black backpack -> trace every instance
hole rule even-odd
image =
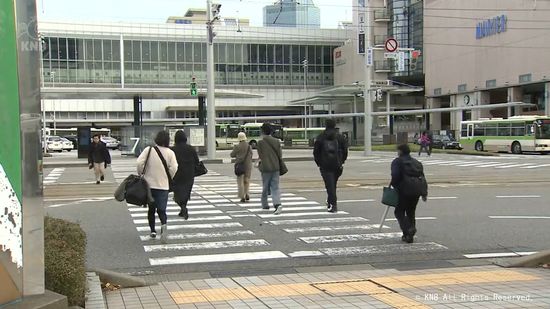
[[[322,154],[323,162],[322,166],[326,168],[337,169],[342,166],[342,162],[340,152],[340,146],[338,142],[338,137],[332,139],[325,138],[323,141],[323,149]]]
[[[402,194],[409,197],[414,197],[427,196],[428,192],[428,187],[426,179],[424,175],[422,163],[417,160],[413,158],[401,159],[402,176],[402,180],[399,188]]]

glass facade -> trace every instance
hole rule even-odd
[[[295,1],[293,0],[282,0],[272,5],[264,7],[264,27],[287,27],[310,28],[320,28],[320,9],[310,0]]]
[[[43,67],[44,81],[47,86],[66,86],[70,84],[87,84],[110,85],[121,84],[121,74],[123,70],[125,85],[159,85],[174,86],[187,84],[194,75],[199,83],[206,80],[206,44],[197,42],[154,41],[144,40],[123,40],[123,47],[120,40],[92,38],[45,37],[43,41]],[[332,52],[338,46],[312,45],[246,44],[220,42],[214,45],[215,59],[216,83],[222,85],[304,85],[304,76],[301,62],[308,58],[308,85],[333,86],[333,65]],[[121,58],[121,47],[123,55],[123,62]]]
[[[412,48],[423,51],[423,2],[416,0],[394,0],[388,2],[388,8],[390,19],[388,26],[388,37],[392,37],[396,39],[401,47]],[[406,70],[403,72],[395,72],[391,74],[394,76],[407,76],[421,74],[423,73],[423,59],[422,55],[417,59],[415,68],[411,70],[409,53],[406,53]]]

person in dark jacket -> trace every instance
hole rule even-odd
[[[337,132],[335,120],[329,118],[326,122],[326,128],[324,132],[317,137],[314,146],[314,158],[317,165],[320,169],[327,193],[327,207],[329,212],[337,213],[337,183],[343,172],[343,165],[347,159],[348,153],[348,147],[346,139],[342,135]]]
[[[423,195],[415,192],[411,192],[410,188],[407,188],[405,178],[408,177],[405,172],[404,166],[411,163],[420,165],[422,164],[410,156],[411,151],[408,145],[404,144],[398,146],[398,158],[394,159],[391,165],[391,186],[397,190],[399,197],[398,205],[395,209],[394,213],[397,220],[403,233],[402,239],[404,242],[411,243],[414,241],[414,236],[417,231],[416,226],[415,215],[418,202],[421,196],[425,203],[427,200],[427,192]],[[424,176],[422,169],[420,173],[423,178]]]
[[[88,161],[89,169],[93,169],[95,174],[96,184],[100,184],[101,181],[104,181],[105,175],[105,170],[110,163],[111,165],[111,157],[105,143],[100,140],[100,136],[96,134],[93,137],[92,143],[91,143],[88,155]]]
[[[200,160],[195,149],[191,146],[187,144],[187,137],[184,131],[180,130],[175,133],[175,144],[172,148],[176,156],[178,164],[178,169],[174,178],[173,188],[174,192],[174,201],[180,206],[181,210],[179,216],[187,220],[189,216],[187,206],[187,204],[190,199],[195,177],[195,169]]]
[[[262,209],[269,210],[268,197],[270,191],[275,210],[274,214],[279,215],[282,211],[280,185],[280,160],[282,160],[282,152],[280,142],[279,140],[271,136],[272,132],[271,124],[265,123],[262,126],[262,131],[263,137],[258,143],[257,148],[259,159],[259,169],[261,173],[263,186],[261,199]]]
[[[235,158],[235,164],[241,164],[244,168],[244,174],[237,176],[238,193],[241,203],[247,202],[250,200],[249,191],[252,166],[253,165],[252,160],[253,155],[251,147],[248,142],[246,134],[243,132],[239,132],[238,137],[239,143],[234,146],[233,150],[230,155],[233,158]]]

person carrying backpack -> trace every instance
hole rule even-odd
[[[410,148],[406,144],[398,146],[398,158],[394,159],[391,165],[391,185],[397,190],[399,198],[398,203],[394,213],[397,220],[403,233],[402,240],[408,243],[413,243],[415,235],[417,231],[416,227],[415,214],[418,202],[421,196],[426,203],[428,194],[428,185],[424,173],[422,163],[410,156]]]
[[[324,182],[327,193],[327,204],[328,212],[337,213],[337,183],[343,172],[343,167],[348,155],[348,147],[346,139],[342,135],[337,132],[335,120],[327,118],[325,131],[317,137],[314,146],[314,158],[317,165],[320,169],[320,172]]]

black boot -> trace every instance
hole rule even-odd
[[[179,214],[177,215],[179,216],[183,218],[185,219],[183,220],[188,220],[189,217],[187,208],[182,208]]]

